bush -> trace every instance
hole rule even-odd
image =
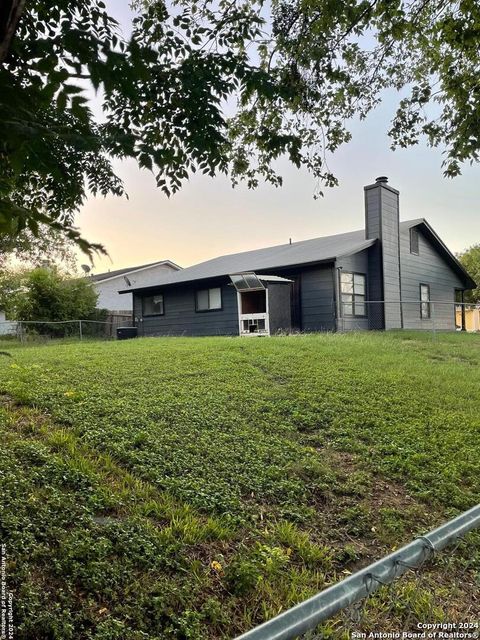
[[[17,320],[26,321],[36,321],[40,323],[34,325],[33,330],[39,334],[54,336],[63,336],[78,331],[77,325],[64,325],[42,324],[41,321],[54,322],[83,319],[97,319],[99,311],[96,306],[98,296],[91,282],[85,278],[72,278],[62,273],[57,268],[36,268],[24,274],[21,284],[22,291],[16,300],[15,316]]]

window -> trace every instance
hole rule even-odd
[[[421,302],[420,307],[420,315],[421,319],[428,319],[431,317],[430,306],[430,286],[426,284],[420,284],[420,298]]]
[[[163,294],[156,294],[158,295],[143,297],[143,316],[164,315],[164,299]]]
[[[266,324],[265,319],[259,318],[253,319],[246,319],[242,320],[242,333],[260,333],[266,331]]]
[[[366,296],[366,276],[362,274],[345,272],[341,272],[340,279],[341,298],[343,315],[348,316],[366,316],[366,306],[365,302]]]
[[[221,287],[213,288],[196,291],[196,310],[199,311],[220,310],[222,308]]]
[[[410,253],[415,255],[419,255],[419,240],[418,229],[414,227],[410,229]]]
[[[241,314],[249,314],[266,313],[266,290],[256,290],[241,293],[240,298]]]

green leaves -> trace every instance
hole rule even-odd
[[[438,6],[432,3],[364,2],[352,0],[330,3],[320,0],[300,3],[295,0],[286,0],[273,3],[274,30],[278,66],[294,65],[300,76],[308,83],[301,93],[313,95],[315,105],[309,109],[316,119],[314,124],[325,127],[326,148],[333,151],[345,138],[345,121],[356,114],[362,118],[378,104],[385,88],[406,89],[407,95],[400,103],[389,132],[393,147],[408,147],[426,139],[427,144],[444,148],[444,175],[452,177],[460,172],[463,161],[478,161],[480,99],[476,89],[480,67],[480,8],[477,2],[443,3]],[[336,142],[334,131],[342,132]]]
[[[457,176],[464,161],[478,161],[480,109],[478,78],[480,67],[480,8],[476,0],[441,4],[356,0],[273,0],[270,17],[262,0],[188,2],[181,0],[167,6],[159,0],[138,1],[130,37],[124,36],[99,0],[56,0],[53,4],[35,0],[26,4],[8,57],[0,70],[0,233],[9,233],[41,223],[59,226],[89,253],[94,249],[72,230],[75,214],[90,194],[124,195],[124,187],[112,169],[112,158],[132,158],[154,175],[158,186],[168,195],[176,192],[193,172],[230,174],[234,184],[243,179],[253,188],[263,179],[277,186],[282,182],[275,168],[277,159],[285,155],[296,167],[306,166],[320,186],[337,184],[328,166],[327,157],[351,138],[346,124],[354,115],[363,118],[380,102],[385,88],[406,89],[389,131],[393,146],[410,146],[425,138],[428,144],[444,148],[444,175]],[[96,121],[83,87],[91,85],[102,99],[102,123]]]
[[[131,341],[16,346],[11,340],[3,346],[13,357],[0,359],[3,398],[0,402],[1,533],[10,550],[9,583],[19,607],[15,619],[24,638],[68,638],[77,640],[162,639],[218,640],[232,638],[336,582],[376,557],[381,557],[479,500],[478,388],[480,381],[480,345],[477,336],[440,334],[435,341],[416,331],[343,335],[330,334],[274,338],[262,341],[226,338],[154,338]],[[435,603],[467,617],[475,605],[479,536],[452,553],[447,567],[441,559],[429,569],[429,588],[440,584]],[[368,604],[370,630],[392,629],[392,599],[379,597]],[[411,599],[401,591],[395,594],[395,620],[404,628],[417,619]],[[342,635],[341,620],[332,619],[329,638]],[[471,590],[459,589],[458,571]]]
[[[37,268],[22,274],[19,285],[23,295],[17,296],[15,308],[11,309],[12,317],[19,320],[32,321],[60,321],[75,318],[87,319],[94,314],[98,296],[89,280],[85,278],[73,278],[66,276],[53,268]],[[63,335],[63,327],[37,325],[35,329],[40,333],[55,335],[56,330],[60,328],[60,335]]]
[[[465,268],[475,281],[477,283],[477,287],[471,291],[465,293],[465,301],[470,302],[480,302],[480,244],[475,244],[457,256],[460,261]]]

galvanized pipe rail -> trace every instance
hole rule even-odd
[[[345,608],[364,598],[383,585],[389,584],[409,569],[417,569],[429,558],[468,532],[480,526],[480,504],[433,530],[426,535],[419,537],[407,545],[372,564],[270,620],[238,637],[237,640],[292,640],[313,629],[319,624]]]

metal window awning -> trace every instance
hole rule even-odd
[[[245,272],[230,274],[229,277],[237,291],[240,292],[256,291],[265,289],[264,282],[283,282],[287,283],[293,281],[279,276],[271,275],[258,275],[253,271],[251,272]]]
[[[242,292],[258,290],[262,290],[266,288],[254,272],[243,272],[229,275],[233,285],[237,291]]]

